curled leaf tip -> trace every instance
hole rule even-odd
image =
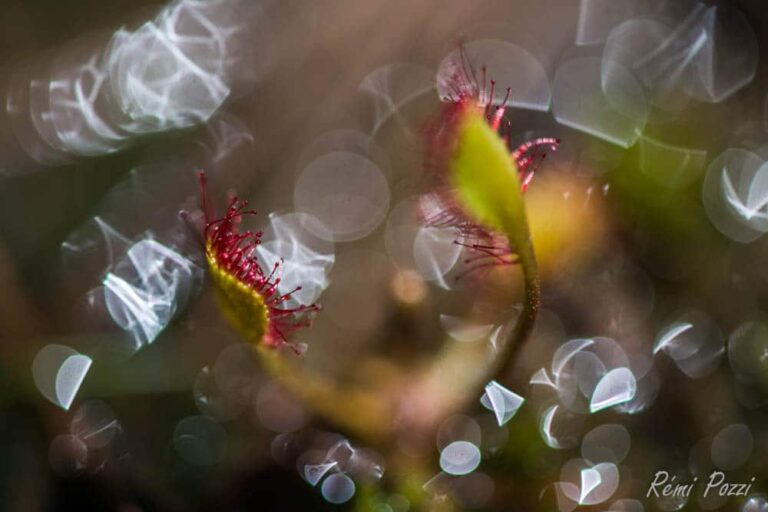
[[[278,261],[266,272],[257,256],[257,247],[261,243],[262,233],[248,230],[240,232],[238,227],[244,216],[257,214],[248,208],[248,203],[235,197],[231,200],[223,217],[215,218],[206,196],[206,176],[200,171],[201,200],[205,218],[204,238],[205,242],[205,256],[216,293],[217,302],[224,316],[241,336],[253,344],[275,348],[288,344],[296,353],[301,352],[300,346],[289,341],[290,335],[301,328],[309,325],[312,314],[320,309],[319,304],[289,306],[292,297],[301,287],[285,292],[279,291],[283,266],[282,260]]]

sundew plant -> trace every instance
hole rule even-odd
[[[768,510],[768,421],[768,275],[762,264],[768,245],[768,75],[764,61],[768,10],[761,2],[685,0],[493,0],[436,2],[323,0],[178,0],[101,5],[42,1],[2,7],[0,54],[5,109],[0,117],[0,206],[0,348],[2,453],[0,497],[7,511],[140,511],[349,510],[378,512]]]

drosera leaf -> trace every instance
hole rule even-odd
[[[504,141],[485,119],[481,109],[468,109],[457,131],[456,144],[450,163],[450,178],[457,198],[464,210],[477,222],[504,233],[517,245],[528,235],[523,199],[516,165]]]

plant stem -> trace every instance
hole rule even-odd
[[[259,344],[255,350],[265,371],[298,398],[305,407],[355,436],[377,445],[388,439],[391,434],[391,404],[374,392],[356,388],[345,387],[303,368],[299,368],[276,350]]]
[[[406,391],[399,400],[397,415],[404,424],[401,428],[406,431],[420,431],[423,435],[434,430],[445,417],[466,408],[470,403],[479,399],[486,384],[492,380],[503,380],[514,364],[517,356],[532,332],[539,307],[540,293],[538,272],[532,245],[528,236],[527,224],[524,217],[524,236],[517,235],[518,254],[523,274],[525,299],[521,313],[512,332],[499,347],[493,347],[490,342],[479,341],[471,343],[451,341],[426,365],[411,378]]]
[[[532,333],[540,306],[540,283],[535,255],[530,237],[526,232],[525,238],[518,248],[518,255],[523,275],[525,299],[522,310],[514,329],[504,344],[496,360],[498,366],[490,372],[491,380],[504,380],[504,377],[510,373],[522,348]],[[527,232],[527,219],[525,223]]]

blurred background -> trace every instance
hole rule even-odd
[[[768,107],[766,54],[768,11],[759,0],[480,0],[473,1],[221,0],[70,2],[4,1],[0,23],[0,81],[4,98],[0,123],[0,509],[12,511],[361,510],[404,512],[411,510],[765,510],[768,388],[768,244]],[[502,383],[461,413],[447,416],[427,441],[403,437],[389,446],[372,446],[329,423],[262,371],[250,348],[222,320],[207,282],[200,227],[197,170],[207,171],[214,206],[221,213],[234,192],[259,212],[250,222],[265,233],[258,256],[267,266],[284,257],[283,287],[303,286],[294,300],[324,305],[312,327],[296,334],[309,350],[296,361],[307,376],[321,375],[351,390],[365,380],[382,387],[447,344],[492,344],[513,326],[523,297],[518,267],[471,271],[472,256],[449,229],[420,225],[416,204],[430,185],[424,174],[424,126],[440,110],[447,70],[462,42],[470,61],[497,82],[496,104],[509,88],[510,145],[541,136],[559,137],[560,149],[548,156],[525,196],[542,282],[542,309],[531,338]],[[659,469],[686,482],[723,470],[729,482],[753,483],[746,496],[647,496],[648,487]]]

